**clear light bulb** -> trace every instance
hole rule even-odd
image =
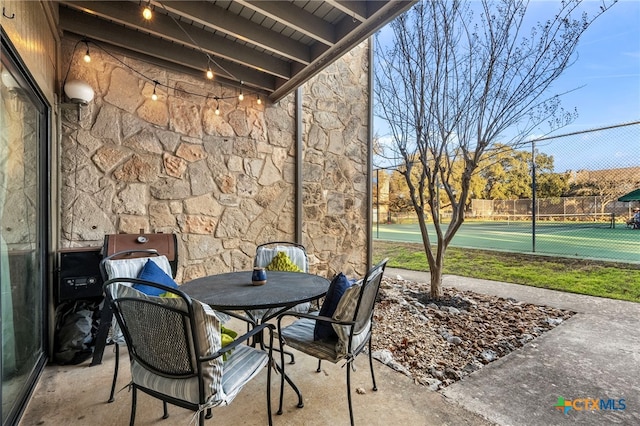
[[[241,90],[240,93],[238,97],[239,101],[242,101],[244,98],[244,96]]]
[[[144,19],[149,20],[152,18],[153,14],[148,5],[143,11],[143,15]]]
[[[207,72],[206,73],[207,78],[209,79],[213,79],[214,75],[212,70],[210,69],[212,68],[208,68]]]
[[[85,54],[83,60],[87,63],[91,62],[91,59],[90,54],[88,48]]]
[[[262,104],[261,98],[259,95],[257,98],[257,104],[260,105]]]
[[[157,101],[158,97],[156,93],[154,92],[151,97],[151,98],[153,101]]]
[[[218,106],[215,111],[215,115],[220,115],[220,111]]]

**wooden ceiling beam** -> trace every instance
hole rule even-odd
[[[311,61],[309,47],[281,34],[275,33],[264,27],[206,2],[163,1],[157,6],[214,30],[222,32],[243,41],[257,46],[267,51],[306,65]]]

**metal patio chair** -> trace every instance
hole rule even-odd
[[[254,258],[254,267],[261,267],[266,269],[279,252],[284,252],[291,261],[302,272],[309,273],[309,265],[308,256],[304,246],[296,243],[278,241],[276,242],[270,242],[259,245],[256,249],[256,254]],[[260,317],[269,317],[276,310],[255,310],[249,312],[253,319]],[[290,309],[296,312],[308,312],[310,307],[310,302],[305,302],[298,305]],[[267,280],[268,278],[268,270],[267,272]]]
[[[256,254],[254,258],[254,267],[258,267],[267,268],[279,252],[283,252],[300,271],[305,273],[309,273],[309,264],[307,252],[303,245],[291,242],[283,241],[273,241],[258,245],[256,249]],[[246,313],[254,323],[257,318],[269,318],[277,314],[277,309],[250,310]],[[310,301],[296,305],[289,311],[305,313],[309,311],[311,305]],[[285,352],[289,355],[291,364],[295,363],[295,356],[290,352]],[[268,270],[267,272],[267,281],[268,279]]]
[[[346,366],[346,377],[348,402],[351,426],[354,424],[351,394],[351,372],[352,364],[357,356],[368,346],[369,362],[373,384],[373,390],[377,391],[373,367],[371,344],[374,306],[388,258],[369,270],[361,282],[356,283],[346,289],[340,300],[332,317],[320,316],[316,313],[302,313],[286,312],[278,317],[277,325],[281,348],[288,346],[318,359],[317,373],[321,371],[321,361],[325,360],[336,363],[344,359]],[[337,335],[337,339],[328,341],[320,340],[314,340],[314,329],[317,321],[325,321],[331,324]],[[281,353],[281,366],[283,370],[278,414],[282,412],[285,371],[284,355]],[[300,318],[286,327],[282,327],[282,319],[289,316],[294,316]],[[302,400],[299,396],[299,407],[303,406]]]
[[[100,270],[104,281],[115,278],[136,278],[148,260],[152,260],[166,274],[173,277],[173,272],[169,261],[166,256],[160,254],[154,249],[145,249],[143,250],[124,250],[103,258],[100,264]],[[97,334],[92,365],[100,364],[105,346],[109,343],[114,343],[115,359],[114,373],[108,402],[113,402],[119,366],[119,346],[126,343],[117,323],[113,323],[113,316],[110,305],[105,301],[101,313],[101,319]]]
[[[167,402],[197,412],[200,426],[204,424],[205,414],[210,418],[211,408],[230,404],[245,384],[267,367],[267,387],[266,391],[268,424],[272,425],[271,404],[271,378],[272,352],[257,349],[243,343],[257,334],[268,330],[270,347],[273,339],[273,324],[261,324],[222,348],[219,318],[209,306],[191,298],[179,289],[135,278],[115,278],[104,283],[104,291],[125,339],[130,358],[132,402],[130,424],[135,422],[137,394],[138,390],[163,401],[164,418],[168,417]],[[133,284],[141,284],[172,293],[173,297],[150,296],[133,288]]]

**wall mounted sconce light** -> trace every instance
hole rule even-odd
[[[94,99],[94,90],[88,83],[78,80],[72,80],[65,83],[64,89],[65,94],[69,100],[71,105],[77,106],[78,110],[78,120],[81,120],[81,106],[85,106]]]
[[[83,105],[87,105],[94,97],[94,91],[91,86],[87,83],[79,80],[72,80],[65,83],[64,90],[66,95],[72,103]]]

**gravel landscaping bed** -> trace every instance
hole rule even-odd
[[[373,342],[374,357],[393,368],[410,376],[418,383],[437,390],[447,386],[503,356],[528,344],[533,344],[535,338],[559,325],[574,314],[573,312],[460,290],[445,287],[443,299],[435,301],[429,298],[429,285],[404,280],[384,277],[374,315],[375,323]]]

